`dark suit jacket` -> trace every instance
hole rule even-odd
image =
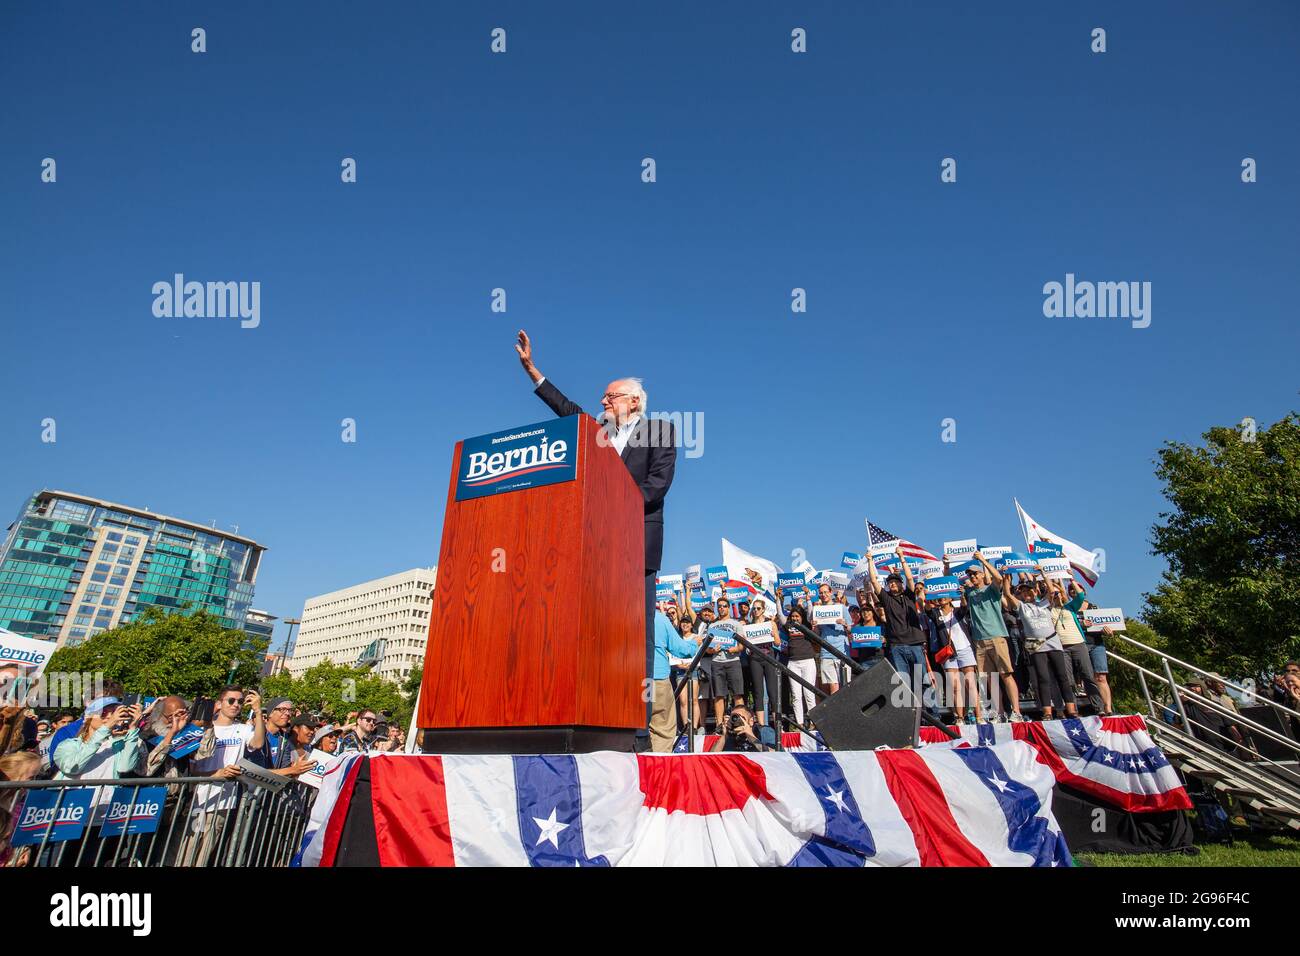
[[[645,528],[645,570],[658,570],[661,566],[663,542],[663,519],[664,499],[674,477],[676,454],[675,433],[671,422],[661,419],[650,419],[643,415],[637,423],[621,456],[624,463],[643,496]],[[560,417],[584,413],[582,409],[562,394],[547,378],[534,391]]]

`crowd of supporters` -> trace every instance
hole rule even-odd
[[[883,658],[908,682],[921,702],[935,716],[965,723],[1023,721],[1022,696],[1034,704],[1041,719],[1078,715],[1080,697],[1086,698],[1086,712],[1107,715],[1112,709],[1105,644],[1111,628],[1088,629],[1082,613],[1090,607],[1085,590],[1073,581],[1048,580],[1042,573],[1002,574],[977,551],[964,573],[960,597],[929,597],[925,581],[915,579],[910,565],[897,553],[899,572],[881,576],[872,561],[867,563],[867,575],[847,586],[825,581],[776,597],[756,573],[744,599],[730,600],[724,588],[715,587],[702,607],[684,592],[659,606],[674,632],[689,644],[669,653],[661,637],[661,653],[676,662],[665,675],[677,702],[675,723],[666,727],[664,710],[657,699],[658,734],[652,720],[652,738],[657,750],[677,734],[725,728],[724,714],[743,705],[760,726],[814,730],[806,714],[818,701],[809,684],[831,695],[851,678],[848,668],[830,648],[866,667]],[[703,634],[768,622],[774,624],[771,644],[722,648],[713,640],[689,678],[683,660],[693,655]],[[853,628],[879,627],[882,639],[880,647],[853,647]],[[818,606],[843,608],[838,616],[817,613]],[[789,668],[781,680],[773,660]],[[691,687],[677,693],[687,679]]]
[[[369,709],[351,712],[341,721],[333,721],[281,697],[263,702],[259,691],[232,685],[221,688],[213,697],[192,702],[176,695],[141,699],[139,695],[126,695],[118,682],[105,681],[98,696],[86,702],[82,711],[41,718],[20,704],[0,707],[0,780],[19,781],[42,780],[90,781],[151,778],[211,778],[212,784],[199,784],[190,796],[186,826],[170,852],[170,861],[203,866],[220,840],[237,798],[243,761],[294,780],[319,769],[319,756],[350,752],[393,752],[405,749],[405,734],[387,716]],[[0,867],[31,863],[31,848],[11,849],[9,841],[31,789],[0,789]],[[102,822],[112,787],[100,786],[92,803],[92,826]],[[295,790],[300,808],[305,812],[315,791]],[[168,799],[175,803],[180,794],[171,792]]]

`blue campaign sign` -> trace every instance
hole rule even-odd
[[[845,551],[842,556],[841,567],[850,570],[854,569],[863,559],[864,556],[862,554],[849,551]]]
[[[788,591],[802,591],[806,584],[806,579],[803,572],[797,572],[793,573],[779,573],[777,577],[778,589],[783,592]]]
[[[670,582],[665,584],[657,584],[655,592],[656,600],[661,601],[670,601],[674,599],[676,594],[675,588]]]
[[[202,727],[193,724],[189,724],[173,737],[172,743],[168,751],[168,755],[174,758],[179,759],[192,754],[199,746],[205,731]],[[148,740],[151,747],[157,747],[163,739],[163,735],[158,735]]]
[[[705,580],[708,586],[720,584],[729,579],[729,574],[725,566],[715,566],[705,569]]]
[[[721,650],[731,650],[738,646],[738,642],[735,639],[732,629],[723,625],[714,625],[709,627],[707,633],[712,637],[711,646]]]
[[[741,602],[749,602],[751,599],[751,593],[747,588],[741,587],[728,587],[725,591],[725,595],[728,602],[735,604]]]
[[[883,629],[879,626],[853,626],[850,632],[850,646],[855,649],[870,648],[881,648],[883,644]]]
[[[574,480],[577,472],[578,445],[577,440],[578,417],[576,415],[467,439],[462,444],[455,498],[458,501]]]
[[[1039,569],[1036,560],[1030,556],[1010,551],[997,562],[996,567],[999,572],[1004,574],[1015,573],[1034,573]]]
[[[120,786],[115,788],[110,799],[109,808],[100,828],[101,837],[116,836],[154,832],[158,827],[166,797],[166,786],[140,788]]]
[[[1032,553],[1035,558],[1054,557],[1063,557],[1063,548],[1060,544],[1055,544],[1044,541],[1034,541],[1031,547]]]
[[[949,567],[949,571],[951,575],[963,577],[967,571],[973,568],[980,568],[983,566],[977,561],[962,561],[955,564],[950,563]],[[996,562],[992,562],[996,568]]]
[[[957,599],[962,594],[962,586],[957,576],[952,575],[929,578],[925,583],[927,599],[936,600],[943,598]]]
[[[692,610],[699,611],[711,603],[707,594],[701,591],[692,590],[690,594],[690,605]]]
[[[77,839],[81,837],[91,816],[90,808],[96,788],[29,790],[20,818],[10,841],[12,846],[40,844],[49,830],[49,842],[56,842]],[[57,819],[55,815],[56,800],[58,804]]]

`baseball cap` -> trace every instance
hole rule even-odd
[[[328,723],[324,723],[318,728],[312,739],[311,744],[315,745],[328,736],[339,733],[339,729]]]

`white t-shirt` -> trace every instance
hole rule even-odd
[[[1062,650],[1061,638],[1056,631],[1051,607],[1048,601],[1041,598],[1031,602],[1019,601],[1016,609],[1021,623],[1026,645],[1031,653],[1042,653]]]
[[[969,639],[965,633],[955,612],[941,619],[947,629],[955,654],[959,654],[964,650],[971,650],[971,645]]]
[[[254,732],[251,724],[232,724],[225,726],[213,726],[217,744],[212,755],[202,760],[191,759],[190,768],[198,775],[206,775],[236,763],[245,755],[246,747]],[[234,806],[239,784],[236,780],[223,783],[198,785],[193,810],[207,812],[230,809]]]

